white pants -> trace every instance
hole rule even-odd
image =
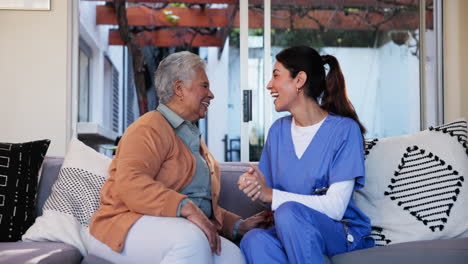
[[[107,246],[91,236],[88,253],[92,254],[117,264],[124,263],[165,263],[176,264],[189,263],[193,264],[230,263],[244,263],[244,258],[239,248],[233,243],[221,236],[221,252],[220,256],[211,253],[208,241],[202,230],[192,223],[184,218],[178,217],[158,217],[146,215],[142,217],[132,226],[127,235],[123,251],[119,253],[114,251]]]

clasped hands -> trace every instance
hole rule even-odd
[[[271,202],[272,198],[272,189],[267,186],[264,177],[263,173],[256,167],[251,165],[249,169],[243,174],[239,177],[238,184],[239,189],[242,191],[250,198],[254,201],[258,199],[263,202],[267,203]],[[266,229],[270,227],[274,224],[274,218],[272,210],[266,210],[257,214],[246,219],[239,227],[238,233],[242,235],[251,229],[256,228],[261,228]]]
[[[239,190],[243,191],[246,195],[254,201],[258,199],[259,200],[265,203],[271,203],[272,199],[272,189],[266,185],[265,179],[263,174],[256,166],[250,165],[249,169],[245,173],[240,176],[238,180],[238,184]]]

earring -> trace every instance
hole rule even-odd
[[[183,96],[184,95],[180,96],[180,99],[179,97],[180,101],[183,101]]]
[[[296,89],[298,94],[299,92],[300,94],[301,89],[299,88]]]

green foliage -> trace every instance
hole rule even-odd
[[[262,133],[258,135],[258,144],[252,145],[254,144],[249,143],[249,155],[250,161],[259,161],[263,150],[264,144],[264,137],[263,133]]]
[[[174,24],[174,25],[178,25],[177,24],[180,18],[179,16],[173,14],[172,11],[168,10],[164,9],[166,10],[163,10],[164,15],[165,14],[167,20]]]
[[[351,13],[352,12],[358,12],[361,10],[357,8],[344,8],[344,11],[347,12]]]
[[[169,6],[174,7],[186,8],[188,6],[184,3],[170,3]]]

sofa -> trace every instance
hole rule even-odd
[[[397,264],[416,263],[434,264],[443,263],[468,263],[468,238],[454,239],[410,242],[356,251],[327,258],[327,263],[345,264],[362,263]],[[0,263],[6,264],[31,263],[89,263],[105,264],[110,263],[93,255],[82,256],[76,248],[67,244],[58,242],[1,242],[0,247]],[[248,164],[236,162],[221,163],[221,186],[220,205],[227,209],[244,217],[252,215],[264,209],[262,204],[253,202],[239,191],[236,183],[239,175],[245,171]],[[52,186],[57,178],[63,159],[59,157],[46,157],[43,163],[37,197],[37,213],[39,217],[42,213],[42,208],[51,191]]]

